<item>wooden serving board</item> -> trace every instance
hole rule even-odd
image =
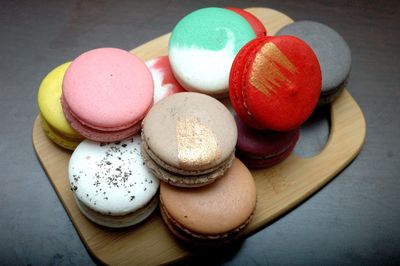
[[[258,200],[253,219],[242,235],[245,236],[251,234],[265,226],[269,222],[286,212],[307,198],[329,181],[356,157],[363,145],[366,133],[366,123],[361,110],[348,91],[344,90],[340,97],[331,106],[331,126],[329,138],[325,148],[316,156],[309,158],[301,158],[293,154],[283,162],[271,168],[262,170],[252,171],[257,186]],[[46,137],[40,125],[39,115],[34,122],[32,135],[34,148],[41,163],[70,217],[82,240],[91,254],[105,264],[120,265],[159,264],[175,261],[184,258],[192,253],[175,239],[164,225],[158,212],[154,213],[151,218],[139,225],[125,229],[108,229],[92,223],[83,216],[75,204],[67,176],[67,167],[71,152],[58,147]],[[257,16],[266,26],[269,35],[273,35],[281,27],[292,22],[290,18],[277,11],[265,8],[248,8],[247,10]],[[167,54],[168,33],[131,51],[144,60]]]

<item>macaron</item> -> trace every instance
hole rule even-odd
[[[233,117],[227,108],[217,100],[207,95],[191,92],[182,92],[167,97],[155,104],[151,109],[143,121],[142,134],[142,153],[146,164],[158,178],[175,186],[186,187],[194,187],[203,186],[213,182],[224,174],[232,164],[237,138],[237,128]]]
[[[115,48],[99,48],[87,52],[77,57],[68,68],[65,74],[62,87],[62,105],[65,116],[73,128],[88,139],[101,142],[108,142],[122,140],[132,136],[140,130],[141,121],[147,113],[153,102],[153,80],[150,72],[145,63],[129,52]]]
[[[207,245],[228,243],[239,237],[244,228],[249,224],[255,209],[257,196],[255,182],[250,172],[240,160],[235,159],[231,167],[226,174],[215,182],[207,186],[198,188],[178,188],[161,181],[160,190],[160,208],[163,220],[173,234],[180,239],[190,244],[199,245]]]
[[[155,210],[158,205],[158,194],[159,182],[148,169],[144,164],[140,150],[140,136],[139,134],[127,140],[110,143],[102,143],[86,140],[80,143],[73,153],[69,161],[68,172],[71,189],[73,192],[77,205],[83,214],[90,220],[100,225],[117,228],[130,226],[138,223],[146,219]]]
[[[67,149],[74,150],[79,143],[83,140],[83,137],[70,126],[65,117],[61,106],[60,99],[62,92],[62,81],[67,68],[70,66],[70,61],[55,68],[47,74],[41,83],[38,92],[38,98],[37,98],[41,121],[41,124],[46,136],[56,144]]]
[[[180,92],[186,91],[179,83],[175,78],[172,72],[168,57],[169,56],[160,56],[146,61],[146,64],[150,71],[152,75],[154,83],[154,103],[155,103],[169,95]]]
[[[332,102],[338,97],[345,86],[351,69],[351,52],[347,43],[341,35],[329,26],[318,22],[310,21],[299,21],[288,25],[279,30],[276,35],[289,35],[297,37],[301,39],[305,42],[312,48],[318,59],[321,67],[322,79],[321,96],[318,104],[321,105],[327,104]]]
[[[248,22],[239,14],[223,8],[216,8],[212,7],[197,10],[189,14],[179,21],[173,30],[170,39],[168,49],[171,66],[175,77],[184,88],[189,91],[204,93],[217,98],[222,98],[228,96],[228,88],[229,74],[233,60],[241,47],[256,36],[254,31]]]
[[[267,31],[264,26],[262,22],[255,16],[251,13],[246,11],[246,10],[240,8],[230,7],[226,7],[226,9],[230,10],[240,15],[245,19],[247,20],[247,21],[253,29],[257,37],[264,36],[268,35],[267,34]]]
[[[279,163],[286,159],[292,152],[299,138],[300,132],[299,128],[290,131],[282,132],[267,130],[257,130],[247,125],[236,116],[235,115],[235,120],[238,130],[238,139],[236,147],[236,156],[241,159],[246,166],[253,169],[257,169],[270,167]]]
[[[276,131],[288,131],[300,127],[312,113],[317,104],[319,98],[321,85],[321,72],[318,60],[313,51],[304,41],[292,36],[283,36],[275,37],[270,36],[266,37],[259,37],[249,42],[240,50],[233,63],[230,75],[229,94],[232,104],[237,114],[246,124],[259,129],[268,129]]]

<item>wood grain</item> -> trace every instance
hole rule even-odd
[[[360,150],[365,140],[366,130],[365,120],[361,110],[346,89],[331,107],[331,131],[326,147],[317,155],[307,159],[292,155],[286,160],[277,166],[263,170],[252,171],[257,187],[258,199],[257,206],[253,219],[243,233],[243,237],[260,229],[271,221],[289,210],[304,200],[328,182],[340,171],[353,160]],[[33,125],[32,139],[34,147],[40,161],[82,240],[91,254],[105,264],[119,265],[160,264],[175,261],[190,255],[190,251],[175,240],[164,225],[158,212],[154,213],[146,222],[134,227],[118,230],[101,227],[90,222],[81,214],[74,201],[69,185],[67,174],[67,167],[71,152],[60,148],[51,142],[44,134],[40,126],[40,119],[38,115]],[[283,14],[273,10],[264,8],[249,8],[248,10],[258,17],[268,28],[269,34],[273,34],[281,27],[291,22],[290,18]],[[167,54],[168,33],[156,39],[138,47],[131,51],[144,60],[157,56]]]

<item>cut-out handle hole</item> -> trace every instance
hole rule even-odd
[[[313,113],[310,117],[301,127],[300,138],[294,149],[294,153],[303,158],[307,158],[312,157],[320,153],[324,148],[326,144],[329,137],[330,128],[331,124],[330,113],[330,104],[325,106],[321,106],[316,108]]]

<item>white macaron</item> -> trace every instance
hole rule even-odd
[[[147,218],[156,208],[158,204],[157,194],[159,186],[159,182],[148,169],[144,164],[140,150],[140,135],[137,135],[132,138],[122,141],[110,143],[102,143],[85,140],[78,145],[71,157],[69,163],[69,177],[71,189],[73,191],[77,204],[83,214],[89,219],[98,224],[109,227],[124,227],[136,224]]]

